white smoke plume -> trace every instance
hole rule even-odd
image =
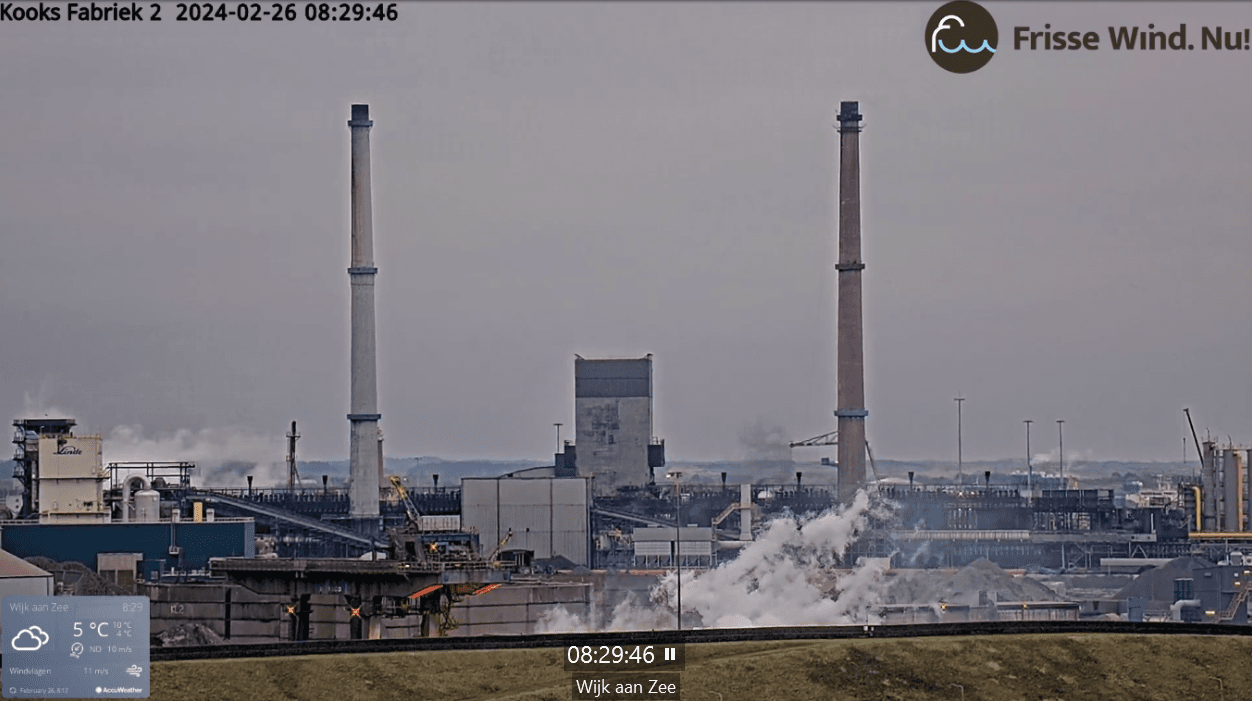
[[[182,429],[173,433],[148,437],[140,425],[123,425],[115,428],[106,436],[102,446],[104,462],[154,461],[159,462],[187,461],[196,463],[197,468],[193,474],[194,485],[209,487],[247,487],[246,476],[253,475],[255,488],[286,485],[285,442],[282,436],[257,434],[240,428],[212,428],[195,431]]]
[[[1088,462],[1096,460],[1092,450],[1075,450],[1067,449],[1065,453],[1065,459],[1066,465],[1075,464],[1079,462]],[[1036,453],[1033,457],[1031,461],[1033,465],[1056,465],[1059,463],[1060,451],[1058,447],[1045,453]]]
[[[872,510],[870,496],[862,490],[850,506],[807,519],[787,517],[773,519],[758,539],[745,547],[736,559],[703,573],[684,573],[682,580],[682,605],[684,612],[697,613],[706,628],[850,624],[878,621],[874,611],[881,600],[881,580],[888,565],[882,560],[867,560],[846,571],[845,556],[855,537],[865,529]],[[560,608],[540,620],[541,632],[569,632],[590,630],[594,627],[606,630],[646,630],[671,627],[674,623],[674,602],[677,597],[677,582],[674,573],[668,573],[652,591],[652,606],[641,606],[630,600],[618,606],[611,619],[598,627]]]
[[[14,420],[46,418],[60,418],[75,419],[75,414],[55,406],[50,383],[45,381],[40,384],[38,392],[34,395],[26,391],[23,396],[23,409],[20,415],[14,416]]]
[[[758,419],[755,423],[744,427],[739,433],[739,441],[743,450],[744,458],[749,461],[791,461],[790,439],[785,429],[779,426],[768,425],[762,420]]]

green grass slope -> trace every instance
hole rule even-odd
[[[1160,701],[1252,699],[1252,640],[1246,638],[1132,635],[1025,635],[954,638],[711,644],[689,646],[680,689],[684,701],[770,701],[915,699]],[[151,699],[232,701],[283,699],[318,701],[450,701],[486,699],[540,701],[564,701],[572,698],[571,676],[563,670],[561,650],[459,651],[154,663]]]

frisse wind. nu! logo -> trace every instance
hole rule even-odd
[[[933,13],[926,25],[926,47],[932,59],[943,69],[956,73],[969,73],[977,70],[987,64],[995,54],[998,44],[998,31],[995,21],[985,9],[976,3],[966,0],[958,0],[944,5]]]

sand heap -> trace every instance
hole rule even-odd
[[[888,576],[883,600],[885,604],[928,604],[945,603],[978,606],[984,592],[991,601],[1063,601],[1053,590],[1034,580],[1023,577],[1015,577],[984,557],[953,573],[945,570],[902,570]]]
[[[221,644],[225,641],[212,630],[201,624],[179,624],[153,637],[153,644],[159,643],[160,647],[182,647],[216,645]]]

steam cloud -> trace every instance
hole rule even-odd
[[[832,575],[836,567],[847,567],[843,561],[853,540],[865,527],[875,508],[867,492],[859,492],[850,506],[805,519],[782,517],[771,521],[759,538],[744,548],[739,557],[704,573],[683,573],[683,611],[697,613],[707,628],[850,624],[878,621],[874,611],[882,599],[881,582],[887,566],[883,560],[866,560],[840,575]],[[606,630],[647,630],[673,627],[677,582],[674,573],[668,573],[653,587],[650,607],[630,599],[617,606],[609,620],[598,627],[559,607],[539,619],[539,632],[583,632],[597,627]]]
[[[13,418],[17,420],[46,417],[51,418],[65,418],[72,419],[76,418],[73,414],[55,406],[52,398],[50,384],[46,381],[41,383],[39,390],[33,397],[28,391],[23,394],[23,412]]]
[[[1067,449],[1065,455],[1065,460],[1067,465],[1095,460],[1093,451],[1089,450],[1075,450]],[[1031,463],[1034,465],[1058,464],[1060,456],[1060,450],[1057,448],[1045,453],[1036,453],[1032,458]]]
[[[106,438],[102,448],[105,462],[142,461],[188,461],[196,463],[195,484],[208,487],[240,487],[246,480],[246,475],[253,474],[256,487],[274,486],[286,483],[285,444],[282,436],[257,434],[239,428],[212,428],[195,431],[183,429],[169,435],[148,438],[140,425],[123,425],[113,429]]]
[[[790,439],[784,428],[777,426],[767,426],[761,419],[746,427],[740,432],[739,441],[743,450],[745,459],[749,461],[791,461]]]

